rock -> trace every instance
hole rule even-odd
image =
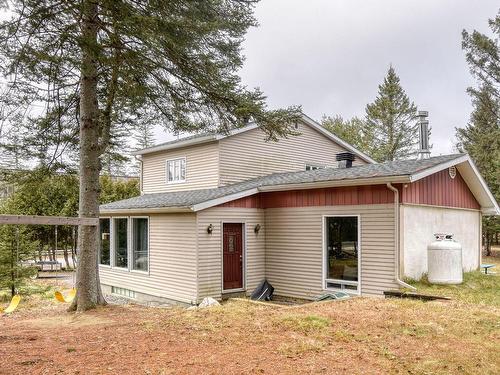
[[[216,300],[210,297],[205,297],[202,301],[198,306],[200,308],[205,308],[215,306],[220,306],[220,303]]]

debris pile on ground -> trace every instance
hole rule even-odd
[[[274,288],[265,278],[256,288],[251,295],[251,299],[253,300],[262,301],[262,300],[269,301],[271,300],[274,292]]]
[[[317,301],[336,300],[342,300],[350,298],[350,297],[347,293],[341,292],[329,292],[331,293],[326,293],[319,296],[314,300]]]

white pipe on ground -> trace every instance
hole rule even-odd
[[[400,279],[400,244],[399,235],[400,231],[399,224],[399,192],[390,182],[385,185],[394,192],[394,200],[395,212],[394,216],[395,224],[395,282],[404,287],[413,290],[418,289],[406,283]]]

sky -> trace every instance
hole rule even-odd
[[[401,85],[420,110],[428,110],[431,130],[432,155],[453,153],[455,128],[466,126],[472,108],[465,88],[475,84],[469,72],[461,46],[461,34],[463,29],[470,31],[474,29],[489,34],[487,19],[495,17],[500,6],[498,1],[481,0],[263,0],[255,6],[255,14],[260,26],[249,30],[243,46],[246,60],[240,74],[244,84],[251,88],[258,87],[267,95],[270,109],[301,104],[304,113],[319,121],[325,115],[340,115],[345,118],[364,116],[365,106],[375,99],[379,86],[392,63],[401,80]],[[158,131],[157,141],[171,139],[171,136]]]

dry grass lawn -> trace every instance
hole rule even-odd
[[[50,292],[29,297],[14,315],[0,317],[0,374],[287,374],[327,374],[336,373],[359,374],[500,374],[500,304],[498,300],[500,276],[467,275],[467,282],[462,288],[421,286],[434,292],[451,295],[454,300],[447,302],[424,302],[411,300],[358,298],[335,302],[314,303],[291,307],[237,300],[230,301],[219,307],[200,310],[187,310],[180,308],[161,309],[136,306],[110,306],[80,315],[65,313],[65,306],[47,298]],[[487,297],[478,299],[469,295],[486,292]],[[494,290],[480,291],[481,285],[490,285]],[[469,285],[470,277],[475,287]]]

